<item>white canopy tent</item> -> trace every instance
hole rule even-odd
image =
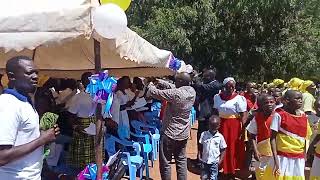
[[[167,68],[172,57],[171,52],[158,49],[129,29],[128,29],[120,36],[113,40],[108,40],[101,37],[94,33],[91,18],[93,9],[99,5],[97,0],[0,0],[0,71],[4,71],[6,62],[9,58],[18,55],[26,55],[32,57],[42,74],[58,77],[75,77],[85,71],[98,71],[102,69],[110,69],[110,73],[115,75],[148,76],[152,76],[169,75],[174,73]],[[95,146],[96,154],[96,162],[98,166],[98,172],[101,172],[102,159],[103,121],[98,112],[97,114]],[[101,106],[98,106],[97,111],[101,111]],[[100,179],[102,174],[97,174]]]
[[[92,9],[98,5],[96,0],[27,0],[23,1],[19,0],[12,0],[10,1],[0,1],[0,71],[4,70],[6,62],[9,58],[18,55],[25,55],[33,58],[41,73],[49,76],[58,77],[77,77],[85,71],[93,71],[95,67],[94,39],[100,42],[101,65],[102,69],[109,69],[110,74],[117,76],[129,75],[130,76],[161,76],[174,74],[168,67],[168,63],[172,56],[171,51],[161,50],[151,44],[139,36],[128,28],[125,33],[113,40],[103,38],[94,32],[91,20]]]

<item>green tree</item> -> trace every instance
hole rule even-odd
[[[199,68],[207,67],[211,64],[219,69],[222,76],[232,75],[239,79],[246,80],[246,79],[264,81],[277,77],[287,79],[293,76],[308,78],[316,75],[320,67],[319,58],[320,49],[319,45],[320,39],[319,35],[320,29],[320,0],[284,0],[280,1],[268,0],[262,1],[236,0],[139,0],[134,2],[129,13],[130,27],[152,43],[161,48],[171,50],[175,55]]]

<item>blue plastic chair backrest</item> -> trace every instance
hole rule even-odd
[[[133,147],[135,151],[138,155],[141,153],[141,147],[139,143],[135,142],[133,143]]]
[[[151,111],[153,115],[153,117],[159,117],[162,105],[160,102],[154,102],[151,107]]]
[[[111,135],[106,135],[105,142],[105,149],[108,153],[109,154],[113,155],[114,154],[116,153],[116,137],[115,137]]]
[[[131,123],[132,127],[137,130],[141,130],[140,128],[140,124],[139,121],[136,120],[132,120]]]
[[[118,126],[118,130],[117,130],[119,138],[122,139],[126,139],[130,138],[130,129],[127,128],[129,127],[123,126]]]

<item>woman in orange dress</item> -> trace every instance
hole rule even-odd
[[[228,147],[226,150],[226,155],[222,165],[223,173],[229,177],[235,176],[235,169],[243,169],[245,166],[245,146],[243,138],[242,134],[242,129],[247,119],[247,103],[245,97],[238,95],[235,90],[236,81],[232,77],[226,78],[223,82],[224,88],[222,92],[214,97],[214,107],[218,112],[221,119],[221,126],[219,131],[224,137],[226,141]]]

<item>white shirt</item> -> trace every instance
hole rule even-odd
[[[250,121],[250,122],[246,129],[247,131],[248,129],[248,132],[252,134],[257,135],[258,131],[257,133],[257,125],[255,117]]]
[[[214,108],[218,110],[219,114],[221,117],[225,116],[238,115],[239,113],[246,112],[247,110],[247,103],[245,97],[238,95],[232,99],[227,101],[222,100],[219,94],[218,94],[214,96]]]
[[[125,92],[127,94],[128,98],[130,101],[134,99],[133,98],[135,97],[135,92],[132,92],[131,89],[126,89]],[[137,98],[143,97],[145,91],[139,91],[139,96],[138,94]]]
[[[127,127],[131,127],[129,125],[129,118],[127,112],[127,110],[123,110],[119,112],[119,125],[123,125]],[[129,100],[128,95],[123,93],[123,92],[119,90],[119,91],[116,92],[117,99],[119,104],[120,104],[120,106],[127,104]]]
[[[74,95],[69,104],[68,111],[73,114],[75,114],[80,118],[85,118],[92,117],[94,113],[94,103],[91,97],[88,93],[81,91],[81,92],[75,95]]]
[[[18,146],[23,145],[32,141],[40,137],[39,122],[39,118],[38,114],[30,103],[26,100],[16,98],[14,95],[8,94],[2,94],[0,97],[0,124],[1,122],[0,131],[0,145],[7,145]],[[39,147],[39,148],[27,155],[4,166],[0,167],[0,179],[7,180],[40,180],[43,161],[43,147]],[[25,98],[24,96],[20,95],[20,98]]]
[[[208,131],[204,131],[201,135],[200,140],[199,138],[199,143],[203,145],[203,149],[201,161],[207,164],[211,164],[219,162],[219,158],[222,150],[228,147],[227,146],[227,145],[224,138],[222,134],[218,132],[214,135]]]
[[[110,112],[112,116],[112,120],[116,122],[118,125],[120,122],[120,103],[117,97],[117,95],[114,95],[113,102],[112,100],[112,105],[110,111]],[[109,116],[108,118],[110,118]]]

